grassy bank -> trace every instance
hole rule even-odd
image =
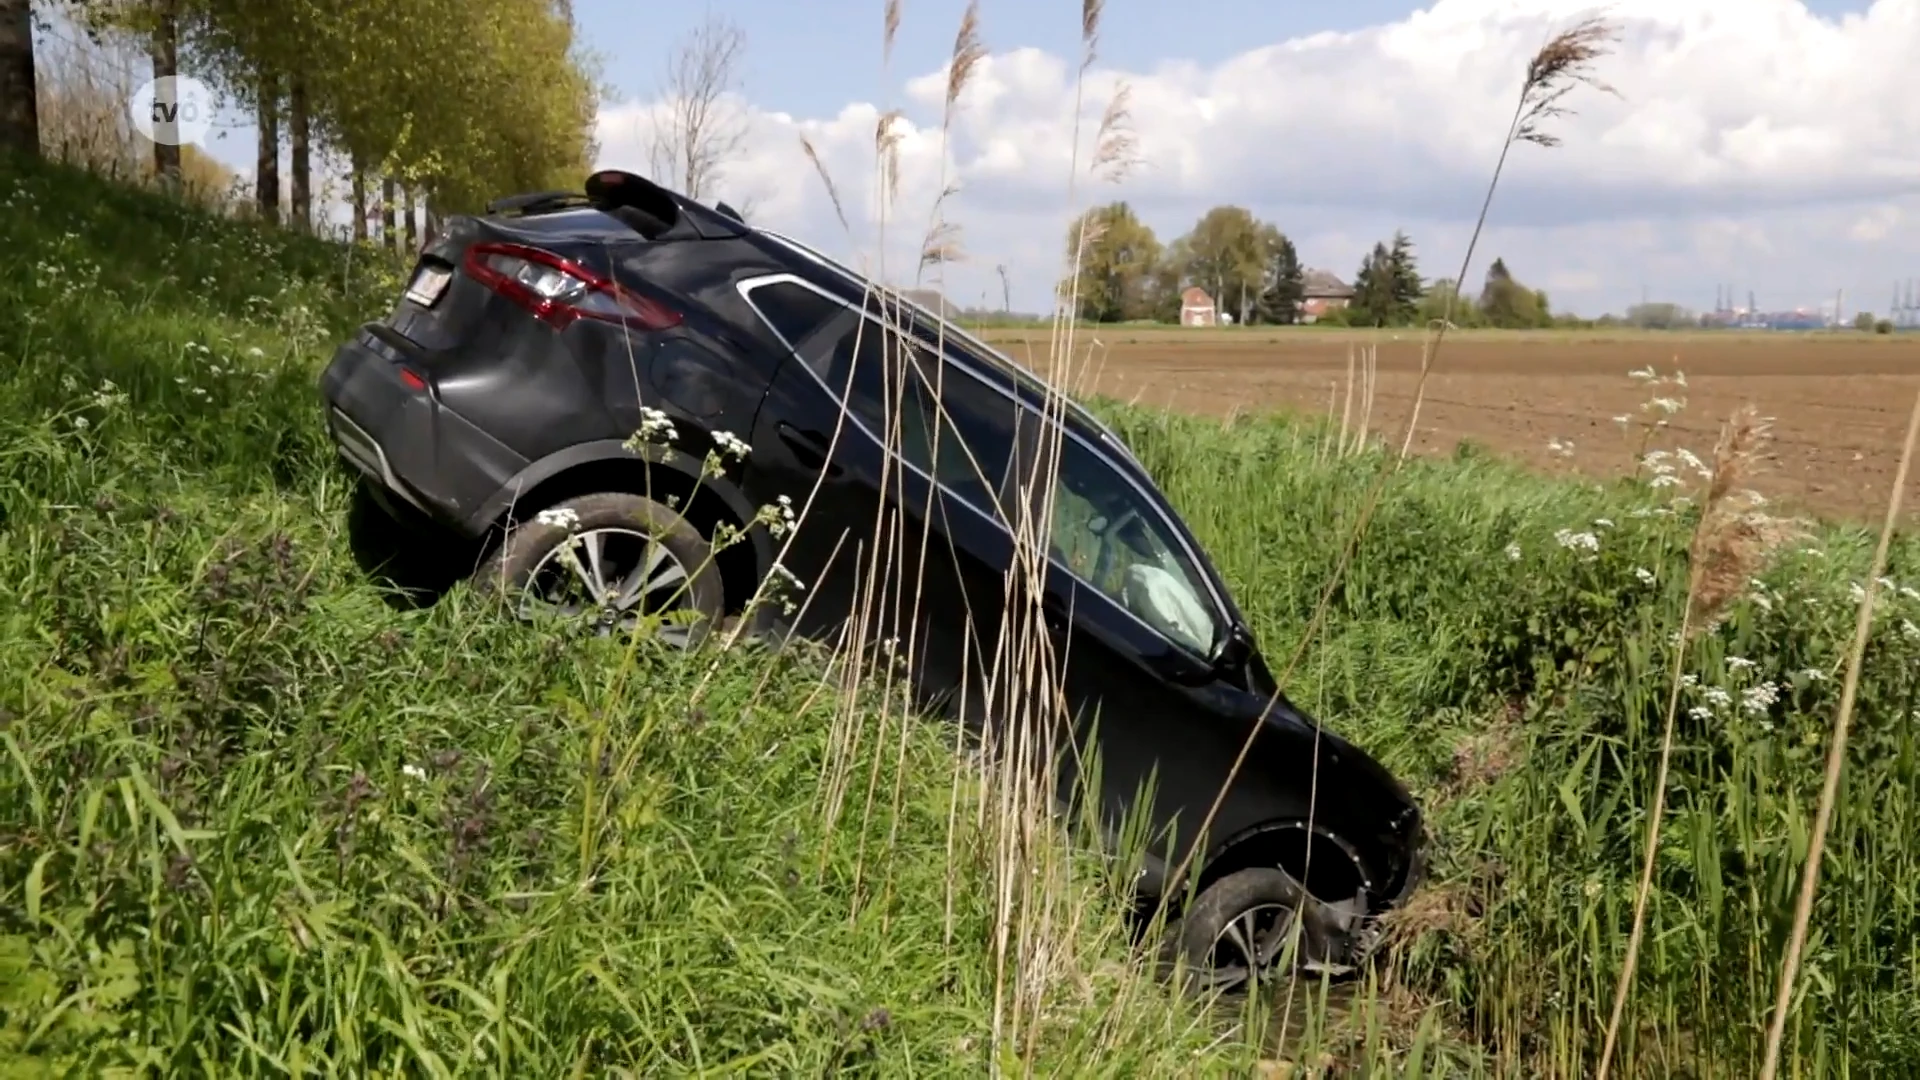
[[[1291,693],[1416,782],[1437,818],[1438,879],[1409,921],[1432,929],[1403,955],[1405,988],[1523,1074],[1585,1075],[1598,1050],[1629,923],[1687,574],[1686,549],[1695,512],[1670,498],[1677,489],[1632,480],[1601,487],[1548,480],[1468,454],[1453,460],[1413,462],[1392,482],[1321,634],[1290,681]],[[1872,535],[1862,528],[1818,526],[1773,564],[1690,649],[1661,858],[1635,997],[1630,1057],[1652,1075],[1753,1075],[1762,1042]],[[1841,807],[1835,820],[1791,1051],[1809,1075],[1901,1074],[1920,1067],[1920,857],[1915,857],[1916,695],[1920,693],[1920,542],[1911,533],[1897,540],[1866,662]],[[1340,458],[1320,432],[1272,418],[1219,423],[1116,411],[1124,434],[1187,513],[1233,584],[1277,667],[1292,654],[1380,463],[1369,455]],[[1653,466],[1697,483],[1676,454]]]
[[[707,662],[503,628],[450,601],[424,614],[395,611],[360,576],[343,535],[348,480],[320,429],[313,378],[335,340],[389,305],[398,284],[379,257],[204,217],[67,172],[0,173],[0,240],[12,255],[0,273],[0,572],[10,584],[0,615],[0,1074],[57,1076],[121,1065],[228,1076],[341,1071],[356,1074],[670,1075],[690,1071],[980,1076],[998,1004],[1018,981],[992,951],[991,857],[948,821],[975,817],[946,735],[929,725],[865,744],[841,769],[901,777],[897,792],[825,829],[815,808],[838,705],[811,662],[738,651],[709,679]],[[1117,911],[1091,893],[1092,877],[1059,899],[1084,915],[1045,973],[1046,1012],[1010,1026],[1001,1054],[1047,1072],[1094,1060],[1139,1075],[1171,1075],[1213,1039],[1194,1010],[1155,1002],[1123,965]]]
[[[747,650],[687,660],[497,626],[452,599],[431,612],[396,612],[357,573],[342,537],[346,479],[320,428],[312,381],[332,342],[398,291],[380,257],[205,218],[71,174],[0,168],[0,574],[16,584],[0,605],[0,1058],[25,1076],[118,1064],[229,1076],[293,1072],[677,1075],[684,1072],[981,1076],[1010,996],[1038,1003],[998,1045],[1008,1068],[1067,1075],[1243,1075],[1262,1055],[1418,1075],[1586,1075],[1596,1054],[1630,913],[1685,566],[1689,512],[1649,485],[1572,486],[1474,457],[1414,463],[1394,479],[1324,630],[1288,683],[1293,697],[1407,776],[1435,815],[1436,880],[1406,917],[1394,963],[1329,1006],[1305,989],[1280,1001],[1286,1046],[1170,998],[1125,965],[1116,915],[1092,873],[1068,874],[1047,964],[1010,975],[995,950],[994,855],[982,849],[970,776],[933,724],[883,729],[850,751],[832,735],[843,709],[814,661]],[[1750,1075],[1763,1029],[1868,537],[1830,528],[1782,559],[1693,651],[1662,858],[1625,1052],[1638,1075]],[[1911,729],[1920,658],[1920,549],[1905,539],[1868,661],[1853,752],[1790,1048],[1804,1076],[1920,1069],[1920,880]],[[1379,459],[1335,453],[1328,431],[1275,418],[1212,423],[1103,405],[1209,546],[1278,668],[1293,654]],[[879,790],[869,809],[822,823],[818,792],[830,767]]]

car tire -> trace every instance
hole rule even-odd
[[[678,594],[674,607],[692,610],[694,618],[684,636],[674,639],[689,648],[697,646],[719,626],[725,613],[724,587],[709,544],[699,531],[671,508],[643,497],[624,493],[600,493],[571,498],[510,526],[496,549],[472,580],[477,592],[500,598],[518,597],[536,582],[570,538],[579,537],[582,545],[590,543],[595,534],[622,542],[627,550],[647,550],[648,541],[657,545],[685,575],[668,586]],[[610,565],[605,576],[613,582],[625,576],[625,570]]]
[[[1335,963],[1341,936],[1336,920],[1293,876],[1278,868],[1254,867],[1227,874],[1204,889],[1181,916],[1173,940],[1175,958],[1184,962],[1188,987],[1199,992],[1243,991],[1273,977],[1286,954],[1287,926],[1297,920],[1302,931],[1293,955],[1293,972]],[[1256,958],[1251,967],[1233,961]]]

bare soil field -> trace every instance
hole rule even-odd
[[[1786,505],[1826,517],[1878,518],[1884,511],[1909,410],[1920,387],[1920,334],[1873,336],[1848,333],[1693,334],[1538,332],[1462,332],[1448,335],[1430,377],[1414,446],[1422,453],[1451,453],[1463,439],[1546,470],[1599,476],[1632,470],[1635,446],[1613,418],[1640,412],[1649,394],[1628,372],[1652,366],[1665,375],[1682,370],[1687,382],[1684,409],[1672,418],[1669,445],[1709,455],[1721,421],[1745,401],[1774,419],[1776,463],[1757,486]],[[1338,415],[1345,406],[1350,356],[1371,345],[1378,366],[1370,428],[1400,438],[1418,377],[1422,339],[1416,332],[1149,328],[1123,327],[1081,329],[1076,346],[1075,389],[1208,415],[1282,408]],[[987,338],[1040,371],[1047,371],[1045,331],[998,329],[983,331]],[[1920,476],[1914,476],[1904,500],[1920,510]]]

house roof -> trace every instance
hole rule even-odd
[[[1183,305],[1191,307],[1210,307],[1213,303],[1211,296],[1203,289],[1197,286],[1192,286],[1182,291],[1181,298]]]
[[[1352,298],[1355,294],[1355,290],[1331,272],[1315,269],[1308,269],[1303,276],[1303,292],[1305,298]]]

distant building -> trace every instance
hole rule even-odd
[[[1300,317],[1302,322],[1311,323],[1330,312],[1348,307],[1355,294],[1354,289],[1340,280],[1337,276],[1327,271],[1310,269],[1303,274],[1303,290]]]
[[[1183,291],[1181,297],[1180,325],[1185,326],[1212,326],[1219,325],[1215,303],[1209,294],[1195,285]]]

